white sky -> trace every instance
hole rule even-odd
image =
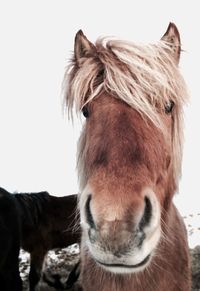
[[[4,187],[11,191],[25,191],[29,192],[46,190],[55,195],[64,195],[78,192],[75,168],[76,160],[76,145],[81,126],[78,120],[73,127],[62,114],[61,85],[65,67],[73,49],[74,35],[81,28],[91,41],[95,41],[98,36],[107,35],[113,35],[129,40],[147,42],[157,41],[164,33],[170,21],[175,22],[180,32],[184,51],[181,58],[180,68],[188,85],[191,96],[191,102],[186,111],[186,117],[185,144],[183,166],[183,175],[180,185],[180,193],[176,198],[176,202],[182,214],[195,213],[200,212],[199,193],[198,185],[200,160],[199,153],[200,146],[199,129],[200,125],[199,98],[200,35],[199,30],[200,26],[199,5],[198,1],[125,1],[107,0],[95,1],[39,0],[31,1],[25,0],[19,1],[0,1],[0,186]]]

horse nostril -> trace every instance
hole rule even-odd
[[[86,213],[86,217],[87,221],[91,228],[96,228],[95,225],[93,217],[91,211],[90,205],[92,197],[93,196],[89,195],[87,200],[86,202],[85,209]]]
[[[152,207],[150,199],[147,197],[145,197],[145,206],[143,216],[140,222],[139,227],[141,230],[150,223],[151,218],[152,214]]]

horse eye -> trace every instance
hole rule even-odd
[[[167,114],[171,113],[175,104],[171,99],[166,105],[165,108],[165,113]]]
[[[82,109],[83,116],[86,118],[90,117],[89,116],[89,111],[87,106],[84,106]]]

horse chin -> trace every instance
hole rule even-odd
[[[112,273],[119,274],[126,274],[137,273],[142,271],[149,266],[149,265],[151,261],[152,256],[150,253],[148,256],[143,259],[140,263],[134,265],[124,264],[109,264],[96,260],[97,264],[105,270]]]

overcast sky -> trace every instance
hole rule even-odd
[[[11,191],[25,191],[29,192],[46,190],[55,195],[64,195],[77,192],[78,188],[75,168],[76,162],[76,144],[80,133],[81,123],[76,120],[74,126],[63,116],[62,109],[61,86],[65,67],[73,49],[74,37],[76,32],[81,28],[91,41],[95,41],[97,37],[105,35],[112,35],[125,39],[142,42],[153,42],[158,40],[164,33],[170,21],[175,22],[179,29],[181,35],[183,52],[181,58],[180,68],[188,85],[191,96],[191,100],[186,112],[185,144],[183,166],[183,175],[180,185],[180,194],[176,198],[176,202],[182,214],[200,211],[200,205],[198,201],[199,191],[199,168],[200,160],[199,156],[200,142],[199,134],[200,130],[199,95],[200,78],[199,74],[200,58],[200,22],[198,1],[116,1],[112,0],[90,1],[57,1],[21,1],[1,1],[0,6],[0,186],[4,187]]]

